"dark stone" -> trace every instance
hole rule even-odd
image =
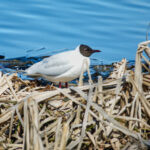
[[[6,57],[4,55],[0,55],[0,59],[4,59]]]

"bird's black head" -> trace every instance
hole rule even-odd
[[[86,57],[90,57],[93,53],[98,52],[102,52],[99,50],[94,50],[88,46],[83,44],[82,43],[79,47],[80,51],[81,54]]]

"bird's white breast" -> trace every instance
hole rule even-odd
[[[69,81],[70,81],[79,77],[81,73],[82,69],[82,65],[83,66],[83,70],[85,73],[86,70],[86,64],[83,64],[84,60],[87,61],[88,66],[87,67],[88,67],[90,62],[89,58],[87,58],[83,57],[79,58],[81,56],[77,57],[75,60],[75,57],[72,61],[72,65],[73,67],[65,73],[59,76],[58,78],[62,78],[62,80],[66,82]]]

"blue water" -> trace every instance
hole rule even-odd
[[[150,21],[150,0],[127,0],[122,1],[118,0],[114,1],[107,0],[76,0],[72,1],[66,0],[58,0],[54,1],[50,0],[1,0],[0,5],[0,54],[4,55],[8,58],[24,56],[29,55],[37,55],[41,53],[46,53],[50,55],[60,50],[66,50],[74,48],[81,43],[86,44],[94,48],[102,50],[104,52],[97,54],[93,55],[92,57],[97,59],[106,63],[114,61],[118,61],[125,57],[129,60],[134,60],[138,42],[143,42],[146,38],[146,32],[147,26]],[[44,49],[40,51],[36,50],[41,48]],[[28,50],[34,50],[29,52]]]

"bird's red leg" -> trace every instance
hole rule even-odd
[[[65,87],[68,88],[68,82],[65,82]]]
[[[59,88],[61,88],[61,82],[59,82]]]

